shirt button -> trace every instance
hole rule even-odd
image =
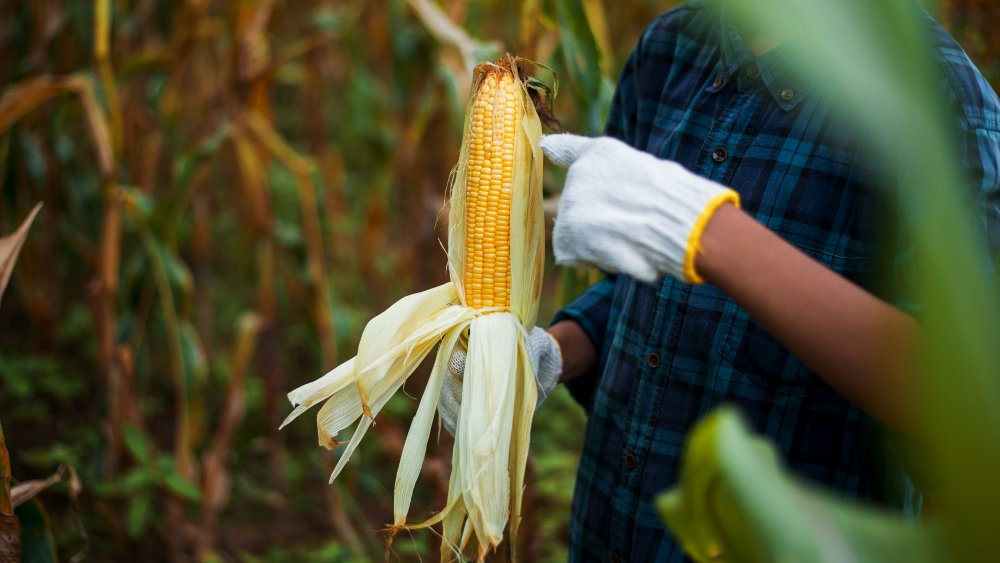
[[[781,91],[780,96],[782,100],[787,102],[792,100],[794,97],[794,91],[791,89],[785,89]]]
[[[752,80],[757,80],[760,76],[757,68],[754,64],[747,67],[746,74],[747,77]]]
[[[618,553],[613,552],[609,555],[609,559],[610,563],[620,563],[621,559]]]
[[[714,89],[720,89],[725,83],[725,79],[720,77],[715,80],[712,85],[713,90]]]
[[[728,155],[728,151],[723,147],[719,147],[714,149],[712,153],[712,158],[714,162],[718,163],[722,163],[727,159]]]
[[[623,462],[626,468],[631,469],[635,468],[636,462],[636,456],[632,453],[627,453],[624,457]]]
[[[660,355],[654,352],[647,355],[646,360],[647,365],[652,368],[657,368],[660,364]]]

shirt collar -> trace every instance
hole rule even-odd
[[[796,62],[795,58],[796,50],[793,44],[787,42],[759,56],[755,56],[749,49],[734,23],[728,10],[723,9],[720,17],[721,33],[721,58],[717,78],[731,80],[735,77],[737,87],[741,90],[757,87],[761,87],[767,90],[779,107],[786,111],[791,110],[811,93],[815,86],[812,80],[795,70]]]

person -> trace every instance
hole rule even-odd
[[[819,81],[791,71],[792,46],[738,28],[724,1],[694,0],[663,13],[648,27],[628,59],[617,86],[603,138],[562,134],[543,137],[542,149],[553,163],[569,168],[552,236],[557,263],[598,266],[608,275],[556,315],[548,329],[532,329],[528,342],[543,398],[562,380],[586,409],[589,418],[571,507],[570,561],[681,561],[685,552],[665,527],[652,502],[655,495],[675,483],[685,437],[696,421],[724,401],[738,405],[754,428],[774,441],[793,472],[842,494],[888,505],[895,503],[900,474],[884,458],[885,444],[876,420],[906,433],[920,414],[911,410],[908,358],[919,328],[912,296],[906,290],[910,266],[891,245],[878,244],[888,212],[886,171],[865,147],[862,128],[837,109]],[[927,15],[933,54],[942,68],[962,162],[994,238],[1000,214],[1000,101],[959,46]],[[445,421],[460,400],[461,361],[442,391],[441,414]],[[892,283],[879,285],[876,271],[885,270]]]

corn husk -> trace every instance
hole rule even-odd
[[[317,380],[292,391],[288,396],[294,408],[282,427],[314,405],[323,403],[316,418],[320,445],[329,448],[345,443],[340,434],[353,424],[354,430],[330,478],[335,480],[386,402],[401,388],[413,371],[437,347],[436,361],[407,435],[395,483],[393,531],[442,525],[441,561],[450,560],[467,550],[474,537],[479,560],[503,541],[505,531],[516,546],[531,422],[537,395],[535,377],[526,351],[526,328],[535,324],[541,288],[544,247],[544,223],[541,192],[542,154],[539,145],[542,126],[521,80],[515,59],[509,56],[477,67],[474,79],[473,99],[488,73],[513,73],[523,116],[516,131],[513,191],[510,222],[510,261],[511,281],[509,309],[473,309],[466,305],[462,274],[465,264],[465,192],[469,146],[470,117],[467,111],[462,149],[451,179],[448,252],[450,283],[406,297],[370,321],[363,332],[357,355]],[[468,343],[461,410],[457,422],[447,505],[427,521],[408,523],[407,516],[437,409],[439,393],[445,377],[450,356],[463,340]]]

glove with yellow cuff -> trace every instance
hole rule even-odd
[[[703,283],[694,266],[703,229],[719,206],[727,202],[739,206],[739,195],[733,190],[692,173],[677,163],[657,158],[610,137],[591,138],[569,134],[543,136],[540,146],[551,161],[568,169],[565,185],[560,199],[552,237],[555,257],[558,264],[592,266],[614,273],[622,273],[648,283],[667,275],[692,283]]]

